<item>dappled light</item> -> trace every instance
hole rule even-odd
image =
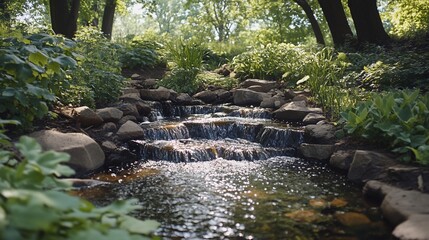
[[[39,239],[301,239],[428,239],[429,174],[429,0],[248,0],[0,0],[0,239],[12,240]]]

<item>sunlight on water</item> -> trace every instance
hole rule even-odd
[[[115,199],[138,198],[143,208],[136,216],[158,220],[163,225],[157,230],[157,235],[170,239],[184,238],[189,239],[296,239],[333,239],[333,236],[340,237],[358,236],[362,239],[369,239],[374,233],[377,239],[383,239],[383,230],[369,231],[373,228],[380,229],[384,226],[376,216],[375,210],[365,205],[360,196],[359,188],[347,184],[344,178],[331,171],[323,164],[309,162],[298,158],[284,157],[276,157],[263,161],[236,161],[221,159],[206,162],[184,163],[174,163],[162,161],[150,161],[139,166],[124,176],[121,184],[112,184],[101,187],[106,191],[105,197],[86,195],[84,190],[81,195],[96,203],[102,205]],[[361,212],[373,218],[362,237],[358,230],[342,226],[335,217],[337,212]],[[346,204],[340,207],[329,206],[330,203],[339,199]],[[313,202],[326,202],[328,206],[321,208],[316,206]],[[132,177],[132,182],[126,179]]]

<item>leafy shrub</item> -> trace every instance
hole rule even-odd
[[[348,133],[358,137],[362,137],[372,142],[376,142],[380,144],[386,144],[395,152],[403,154],[403,161],[410,161],[414,158],[417,163],[424,165],[429,165],[429,94],[419,95],[419,91],[403,90],[380,94],[373,94],[369,100],[360,103],[356,108],[352,108],[340,114],[345,122],[345,129]]]
[[[165,65],[165,60],[160,54],[161,50],[163,46],[159,42],[146,40],[142,37],[134,37],[130,44],[125,46],[121,50],[121,54],[120,59],[123,68],[127,68],[131,69],[136,68],[153,68],[161,65]]]
[[[280,44],[275,43],[263,45],[254,48],[235,57],[232,62],[232,66],[237,75],[241,79],[254,78],[258,78],[272,80],[279,80],[285,77],[289,80],[296,81],[304,76],[300,72],[301,66],[299,61],[301,57],[305,57],[306,53],[301,48],[291,44],[280,43]]]
[[[348,83],[346,78],[343,78],[345,70],[349,65],[346,55],[343,53],[337,53],[331,48],[322,48],[322,49],[313,54],[308,55],[306,59],[302,58],[301,61],[303,68],[303,72],[308,75],[296,83],[300,84],[304,83],[311,91],[315,101],[323,107],[326,112],[330,114],[333,119],[339,118],[339,113],[347,108],[355,105],[362,97],[361,91],[359,89],[355,88]]]
[[[96,30],[91,28],[83,29],[76,35],[76,40],[77,44],[76,51],[79,54],[78,59],[79,66],[73,74],[73,80],[77,86],[83,86],[88,88],[92,91],[92,95],[96,105],[100,106],[115,102],[120,95],[125,80],[121,75],[121,63],[119,60],[119,46],[107,40],[101,33]]]
[[[209,86],[215,86],[230,90],[238,85],[238,80],[234,78],[226,77],[223,76],[212,72],[208,72],[206,71],[197,75],[198,83],[200,84],[200,88],[205,89]]]
[[[168,55],[168,59],[170,60],[169,66],[171,70],[166,77],[162,79],[159,83],[162,86],[173,89],[178,92],[195,93],[198,89],[199,85],[197,75],[201,72],[202,68],[204,52],[204,48],[197,44],[192,42],[185,42],[182,40],[178,40],[178,41],[167,44]]]
[[[21,121],[24,127],[29,127],[32,121],[44,117],[48,112],[48,105],[57,99],[62,100],[66,98],[65,94],[72,84],[68,75],[70,70],[75,69],[77,65],[76,61],[72,58],[73,52],[74,42],[61,37],[51,36],[47,34],[36,34],[25,37],[1,38],[0,49],[0,113],[3,118],[8,119],[13,119]]]
[[[61,176],[69,176],[74,173],[72,169],[62,164],[70,159],[68,154],[50,151],[44,152],[34,139],[27,137],[21,137],[19,143],[15,144],[15,151],[0,150],[0,239],[7,239],[103,239],[148,239],[142,235],[148,235],[158,227],[158,223],[150,220],[142,221],[127,215],[131,211],[139,208],[134,200],[120,201],[105,207],[97,208],[89,202],[56,190],[46,190],[55,188],[62,189],[69,185],[57,178]]]

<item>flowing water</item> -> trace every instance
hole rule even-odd
[[[195,107],[169,109],[168,120],[141,124],[145,132],[145,140],[135,140],[129,146],[140,154],[142,161],[128,170],[118,171],[112,170],[93,177],[97,179],[111,182],[111,184],[83,190],[78,193],[98,205],[103,205],[118,199],[137,198],[142,208],[135,216],[143,219],[150,218],[158,221],[162,224],[155,234],[166,239],[389,239],[389,230],[380,218],[379,210],[366,204],[361,197],[360,188],[347,182],[344,176],[335,172],[323,163],[296,158],[295,148],[304,140],[302,130],[270,121],[270,112],[256,109],[237,109],[223,106],[209,107]]]

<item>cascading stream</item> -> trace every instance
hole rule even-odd
[[[165,239],[389,239],[390,231],[381,220],[378,210],[364,204],[358,187],[349,184],[344,177],[331,170],[323,163],[296,158],[296,149],[303,141],[303,129],[293,128],[285,124],[272,122],[269,118],[270,113],[260,109],[250,109],[227,106],[203,106],[171,107],[158,112],[169,113],[159,118],[164,120],[152,123],[146,122],[141,124],[144,131],[144,139],[130,141],[129,147],[141,156],[142,162],[131,169],[120,172],[109,172],[94,177],[99,180],[110,181],[112,184],[91,188],[78,193],[98,205],[103,205],[117,199],[130,198],[137,198],[142,209],[135,214],[140,218],[150,218],[158,221],[162,224],[155,234]],[[353,216],[359,215],[358,219],[347,219],[346,223],[339,216],[349,213]],[[368,223],[361,224],[362,219],[368,219]]]

